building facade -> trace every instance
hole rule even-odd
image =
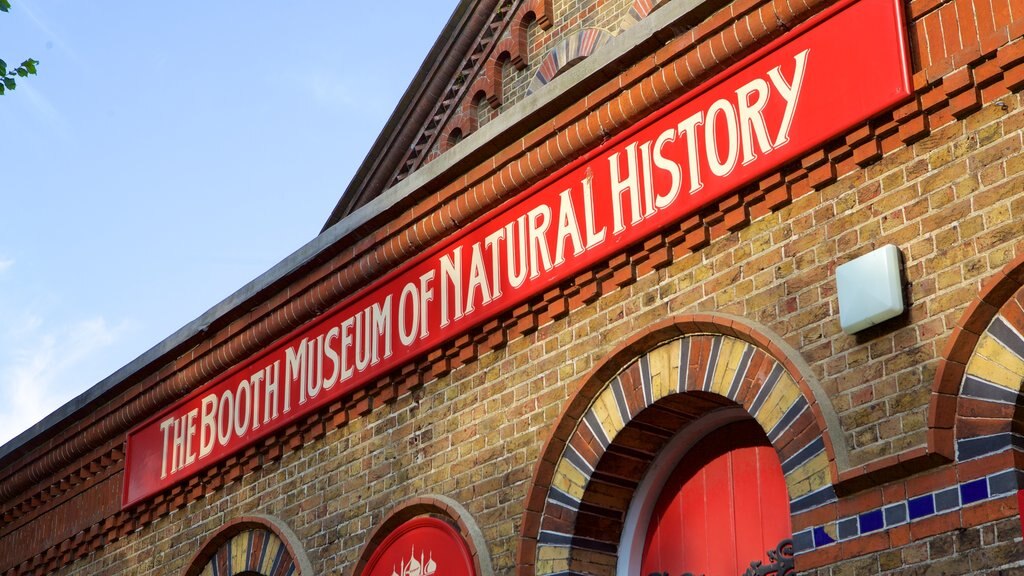
[[[1024,372],[1024,39],[1024,5],[1010,0],[666,0],[465,0],[455,13],[319,236],[271,270],[0,450],[0,574],[362,575],[489,574],[1010,574],[1023,572],[1020,401]],[[872,303],[878,288],[894,288],[898,308],[850,327],[850,302]],[[879,250],[895,254],[895,276],[875,278]]]

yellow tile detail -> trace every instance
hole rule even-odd
[[[537,562],[536,573],[539,574],[551,574],[568,572],[569,564],[568,560],[561,560],[555,561],[541,560]]]
[[[606,386],[601,393],[593,405],[593,409],[597,418],[601,423],[606,435],[609,440],[613,439],[624,426],[625,424],[614,397],[614,393],[610,386]]]
[[[828,461],[827,452],[823,451],[801,466],[790,472],[786,477],[787,486],[791,500],[823,487],[828,483]]]
[[[800,396],[799,389],[788,373],[784,372],[763,404],[756,418],[766,432],[771,431]]]
[[[569,462],[567,458],[562,458],[559,462],[552,482],[553,486],[566,493],[578,499],[582,499],[585,492],[587,478]]]
[[[652,396],[655,401],[675,393],[679,375],[679,359],[681,340],[675,340],[658,348],[648,354],[652,385]]]
[[[539,568],[540,562],[545,562],[556,563],[560,561],[565,563],[565,567],[568,568],[569,550],[567,547],[549,546],[542,545],[538,547],[537,555]]]
[[[710,390],[723,396],[727,396],[732,383],[738,369],[744,353],[750,345],[745,342],[732,338],[725,338],[724,337]]]
[[[231,539],[231,565],[234,570],[245,569],[246,559],[248,551],[248,538],[249,532],[247,531],[238,534]]]
[[[265,556],[261,568],[261,572],[264,574],[270,574],[273,567],[273,562],[277,554],[279,549],[282,545],[282,543],[277,537],[271,537],[266,548]]]
[[[212,562],[211,562],[206,565],[206,566],[200,576],[213,576],[213,566]]]
[[[983,334],[966,369],[969,374],[1014,391],[1019,391],[1024,380],[1024,360],[989,334]]]

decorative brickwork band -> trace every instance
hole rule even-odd
[[[300,544],[297,536],[281,521],[269,516],[250,516],[236,519],[223,526],[211,537],[194,558],[184,576],[232,576],[256,574],[263,576],[305,576],[313,574],[313,569]]]
[[[814,524],[794,534],[794,545],[798,553],[810,553],[861,538],[893,536],[898,530],[906,530],[913,524],[913,531],[926,533],[929,522],[934,524],[936,520],[954,522],[956,527],[961,527],[961,517],[970,518],[983,515],[989,520],[1012,515],[1006,509],[1015,502],[1018,483],[1017,472],[1013,470],[1004,470],[942,488],[867,509],[860,509],[823,524]],[[968,467],[960,467],[959,472],[965,478],[973,477]]]
[[[542,457],[528,501],[520,550],[520,573],[551,574],[575,570],[588,563],[613,563],[626,512],[636,487],[661,449],[682,429],[715,410],[740,406],[761,426],[778,453],[789,492],[791,513],[798,514],[835,501],[836,463],[815,393],[790,360],[772,340],[742,321],[707,314],[657,326],[637,338],[612,358],[635,352],[629,362],[606,362],[595,370],[565,412]],[[624,363],[626,367],[607,377],[608,373]]]

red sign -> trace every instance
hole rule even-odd
[[[241,364],[128,434],[123,504],[127,506],[161,490],[230,455],[558,283],[644,239],[906,98],[911,90],[901,5],[894,0],[862,0],[837,6],[756,53],[469,226],[266,350]]]
[[[462,536],[447,523],[439,519],[428,517],[419,517],[405,523],[390,534],[373,554],[361,576],[475,576],[472,555]]]

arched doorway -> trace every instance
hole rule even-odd
[[[483,534],[468,510],[451,498],[437,494],[427,494],[409,499],[396,505],[372,533],[351,572],[344,572],[356,576],[406,576],[410,575],[493,576],[490,554]]]
[[[837,461],[845,463],[846,453],[836,453],[827,431],[839,428],[835,413],[797,354],[776,339],[738,319],[701,314],[698,319],[678,318],[656,325],[622,345],[585,378],[576,396],[570,401],[543,451],[527,501],[520,544],[519,574],[641,574],[643,552],[651,517],[674,470],[699,462],[701,450],[726,454],[753,446],[756,458],[736,464],[773,469],[770,484],[782,487],[782,496],[771,496],[766,515],[781,515],[782,531],[773,529],[756,536],[757,556],[748,558],[747,544],[731,547],[741,574],[752,562],[773,563],[782,556],[792,557],[793,546],[778,551],[780,538],[789,535],[791,514],[806,524],[811,510],[834,503]],[[735,446],[714,432],[740,422],[750,436]],[[677,576],[676,567],[652,568]],[[728,538],[754,538],[741,531]],[[698,446],[708,436],[709,448]],[[689,474],[692,470],[678,472],[677,479]]]

